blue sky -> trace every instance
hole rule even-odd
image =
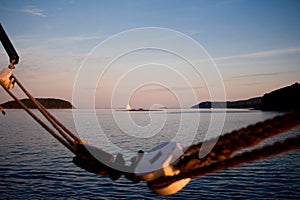
[[[291,84],[299,80],[300,74],[300,2],[296,0],[239,0],[217,1],[212,0],[184,1],[169,0],[161,1],[150,0],[130,1],[81,1],[77,0],[43,1],[6,1],[0,0],[0,15],[1,23],[11,38],[21,57],[21,61],[14,72],[36,97],[54,97],[72,100],[73,87],[76,75],[83,60],[94,47],[112,35],[131,29],[146,27],[158,27],[172,29],[187,35],[202,45],[214,60],[223,78],[228,100],[243,99],[261,95],[274,89]],[[176,99],[172,93],[162,92],[163,88],[156,86],[144,88],[148,92],[136,91],[129,101],[137,106],[150,106],[156,102],[169,106],[177,106]],[[200,89],[204,84],[200,81],[192,84],[197,94],[197,100],[181,99],[183,106],[190,106],[198,101],[209,100],[208,92]],[[98,91],[96,95],[96,107],[111,107],[111,98]],[[2,48],[0,65],[4,67],[8,64]],[[179,84],[174,84],[172,89],[175,94],[184,90]],[[121,107],[128,102],[128,97],[124,97],[124,101],[116,102]],[[0,102],[10,99],[1,92]],[[106,88],[113,88],[109,84]]]

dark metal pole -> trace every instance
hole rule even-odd
[[[12,63],[13,65],[18,64],[19,61],[19,57],[17,52],[11,42],[5,31],[2,26],[0,22],[0,39],[3,46],[9,57],[11,65]]]

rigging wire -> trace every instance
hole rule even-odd
[[[76,143],[80,143],[82,142],[80,138],[70,130],[66,127],[60,122],[49,112],[45,108],[42,104],[35,99],[16,77],[12,74],[12,77],[17,84],[21,89],[28,97],[37,107],[38,109],[44,116],[60,133],[66,140],[72,144]],[[71,136],[75,141],[74,141],[67,136]],[[69,135],[67,135],[64,133],[66,132]],[[62,127],[63,131],[61,129]]]
[[[76,149],[69,143],[63,138],[59,135],[51,128],[45,123],[35,114],[22,102],[14,95],[11,91],[1,84],[1,85],[8,94],[17,102],[18,102],[23,109],[38,123],[47,131],[62,144],[69,149],[69,150],[75,154],[76,154]]]

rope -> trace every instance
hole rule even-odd
[[[72,144],[77,143],[81,143],[81,139],[78,137],[71,131],[55,118],[51,113],[46,110],[44,106],[31,95],[25,88],[17,78],[13,75],[12,76],[12,77],[14,80],[22,90],[28,97],[37,107],[38,109],[51,124],[57,129],[64,138]],[[69,134],[74,140],[75,140],[75,142],[68,137]],[[62,128],[68,135],[66,135],[60,128]]]
[[[57,134],[52,128],[51,128],[47,125],[36,115],[32,112],[31,112],[29,108],[16,97],[8,88],[1,84],[2,86],[9,95],[20,104],[23,109],[36,121],[46,130],[61,143],[66,147],[73,153],[76,155],[80,155],[84,157],[77,147],[77,144],[82,144],[84,143],[79,137],[66,127],[60,122],[49,112],[47,110],[40,102],[36,100],[22,84],[13,74],[10,76],[10,80],[18,85],[20,88],[28,97],[34,104],[42,114],[51,124],[58,132]]]
[[[28,109],[26,105],[21,102],[12,92],[1,84],[1,85],[8,94],[19,103],[24,110],[38,123],[46,130],[55,138],[72,152],[75,154],[76,154],[76,150],[75,150],[74,146],[71,145],[62,138],[54,131],[47,125],[36,115],[29,109]]]
[[[187,178],[193,178],[217,172],[224,169],[238,166],[245,163],[266,158],[300,148],[300,135],[294,138],[289,138],[283,141],[280,141],[270,145],[265,146],[259,149],[255,149],[249,152],[245,152],[232,157],[233,154],[238,150],[244,149],[255,145],[262,141],[262,140],[276,135],[285,132],[290,129],[300,125],[300,112],[293,112],[295,113],[290,113],[267,120],[230,133],[228,133],[220,137],[218,141],[210,153],[205,158],[198,158],[199,151],[203,142],[190,146],[185,152],[185,153],[174,167],[180,169],[181,171],[178,175],[161,177],[153,181],[147,183],[150,188],[162,188],[167,186],[174,182]]]
[[[246,152],[231,158],[218,162],[213,163],[209,165],[200,167],[195,167],[187,171],[174,176],[167,176],[159,178],[151,182],[147,183],[149,187],[154,188],[162,188],[167,186],[174,182],[184,179],[189,178],[194,178],[205,175],[215,173],[219,171],[224,169],[236,167],[245,163],[264,159],[268,157],[288,152],[293,150],[300,149],[300,136],[293,138],[289,138],[284,141],[280,141],[275,143],[271,145],[268,145],[262,148],[254,150],[250,152]]]
[[[252,147],[263,141],[264,139],[272,137],[284,132],[300,124],[300,112],[293,112],[281,116],[277,116],[272,119],[269,119],[263,122],[259,122],[254,125],[249,125],[248,127],[237,130],[220,136],[216,144],[215,143],[215,138],[205,143],[206,145],[215,144],[211,151],[203,158],[199,158],[199,152],[204,143],[203,142],[190,146],[185,152],[183,156],[182,161],[178,163],[177,167],[184,171],[186,167],[188,169],[194,165],[207,165],[214,161],[223,160],[232,156],[236,152],[243,149],[247,148]],[[186,160],[190,160],[192,159],[194,160],[193,164],[186,165]]]

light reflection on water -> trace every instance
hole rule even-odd
[[[55,198],[122,199],[157,199],[156,195],[149,191],[144,181],[135,185],[123,178],[115,182],[106,177],[101,177],[87,172],[79,168],[72,163],[72,154],[54,139],[21,110],[7,110],[7,116],[0,116],[0,139],[1,143],[0,150],[0,189],[1,199],[36,198]],[[180,199],[184,198],[193,199],[218,199],[222,198],[261,199],[297,199],[300,195],[300,151],[296,151],[283,155],[274,157],[257,162],[249,163],[237,168],[225,170],[211,175],[192,180],[183,190],[176,194],[168,197],[159,197],[165,199]],[[131,148],[132,152],[141,148],[145,149],[154,147],[160,143],[171,139],[178,128],[181,113],[176,110],[167,111],[168,122],[157,137],[145,140],[139,139],[138,140],[121,133],[112,121],[109,110],[97,110],[98,120],[104,124],[106,132],[111,140],[122,148]],[[279,114],[272,112],[248,111],[240,112],[228,112],[223,132],[227,132]],[[207,129],[211,111],[202,111],[201,115],[200,126],[194,141],[195,143],[203,139],[203,134]],[[71,110],[53,110],[52,112],[66,125],[75,131]],[[144,120],[136,123],[143,125],[149,123],[149,116],[145,113],[137,113],[133,115],[134,120]],[[97,145],[98,139],[96,134],[86,135],[90,143]],[[86,126],[87,132],[94,133],[98,131],[86,120]],[[199,110],[184,110],[185,114],[192,118]],[[292,135],[299,134],[300,128],[296,128],[285,135]],[[83,111],[79,111],[88,118],[90,111]]]

